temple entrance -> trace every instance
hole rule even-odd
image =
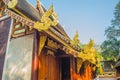
[[[70,57],[65,57],[63,58],[62,58],[61,63],[61,67],[62,75],[61,73],[62,79],[63,80],[70,80]]]

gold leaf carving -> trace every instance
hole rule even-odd
[[[58,19],[55,14],[53,8],[53,6],[50,6],[50,9],[43,14],[41,20],[41,22],[36,22],[34,26],[34,28],[40,31],[42,30],[46,30],[50,28],[52,26],[56,26],[58,23]],[[53,19],[53,20],[49,17],[52,17],[52,15],[55,15]]]
[[[38,53],[40,54],[45,44],[47,37],[48,36],[41,36],[40,38],[39,45],[39,49]]]
[[[13,8],[17,5],[18,1],[19,0],[9,0],[8,5],[7,3],[8,7],[9,8]]]
[[[76,32],[76,34],[73,39],[73,40],[70,41],[71,45],[76,46],[78,46],[80,42],[78,38],[79,36],[78,32]]]
[[[60,45],[59,45],[55,42],[52,40],[48,39],[48,41],[47,46],[52,47],[50,48],[56,49],[60,48]]]

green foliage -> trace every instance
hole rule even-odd
[[[110,26],[105,30],[105,34],[107,37],[107,38],[111,39],[112,38],[116,38],[120,37],[120,3],[119,1],[115,8],[114,14],[114,18],[111,22],[111,26]]]
[[[117,57],[119,52],[120,44],[120,40],[114,39],[110,39],[112,40],[107,40],[103,42],[101,46],[102,52],[102,56],[103,56],[105,60],[115,60]]]
[[[116,59],[119,53],[120,43],[120,1],[119,1],[115,8],[114,14],[114,18],[111,22],[111,26],[110,26],[105,30],[105,34],[107,38],[108,39],[104,41],[101,46],[102,52],[102,56],[103,56],[105,60],[115,60],[115,57]]]
[[[98,59],[100,60],[96,60],[99,61],[103,60],[103,58],[100,52],[96,51],[96,55],[97,59]]]
[[[86,44],[79,43],[79,46],[83,49],[85,45]]]

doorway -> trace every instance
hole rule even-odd
[[[65,57],[61,59],[61,67],[62,75],[61,73],[62,79],[63,80],[70,80],[70,57]]]

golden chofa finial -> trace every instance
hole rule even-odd
[[[43,16],[44,11],[40,2],[40,0],[36,0],[36,8],[41,16],[42,14]]]
[[[37,3],[39,0],[36,0]]]
[[[94,45],[94,40],[90,39],[89,44],[88,43],[89,47],[93,47]]]
[[[40,0],[36,0],[36,3],[40,2]]]
[[[10,0],[7,5],[8,5],[8,8],[13,8],[17,5],[18,1],[19,0]]]
[[[73,40],[70,41],[71,44],[75,46],[78,46],[80,42],[79,39],[79,35],[77,30],[76,33],[73,39]]]
[[[53,16],[54,10],[53,11],[53,6],[49,6],[51,7],[45,12],[44,13],[41,18],[40,22],[36,22],[34,26],[34,28],[40,31],[42,30],[46,30],[50,28],[51,26],[55,26],[54,27],[58,24],[58,18],[55,17],[53,20],[49,17],[52,16]]]

